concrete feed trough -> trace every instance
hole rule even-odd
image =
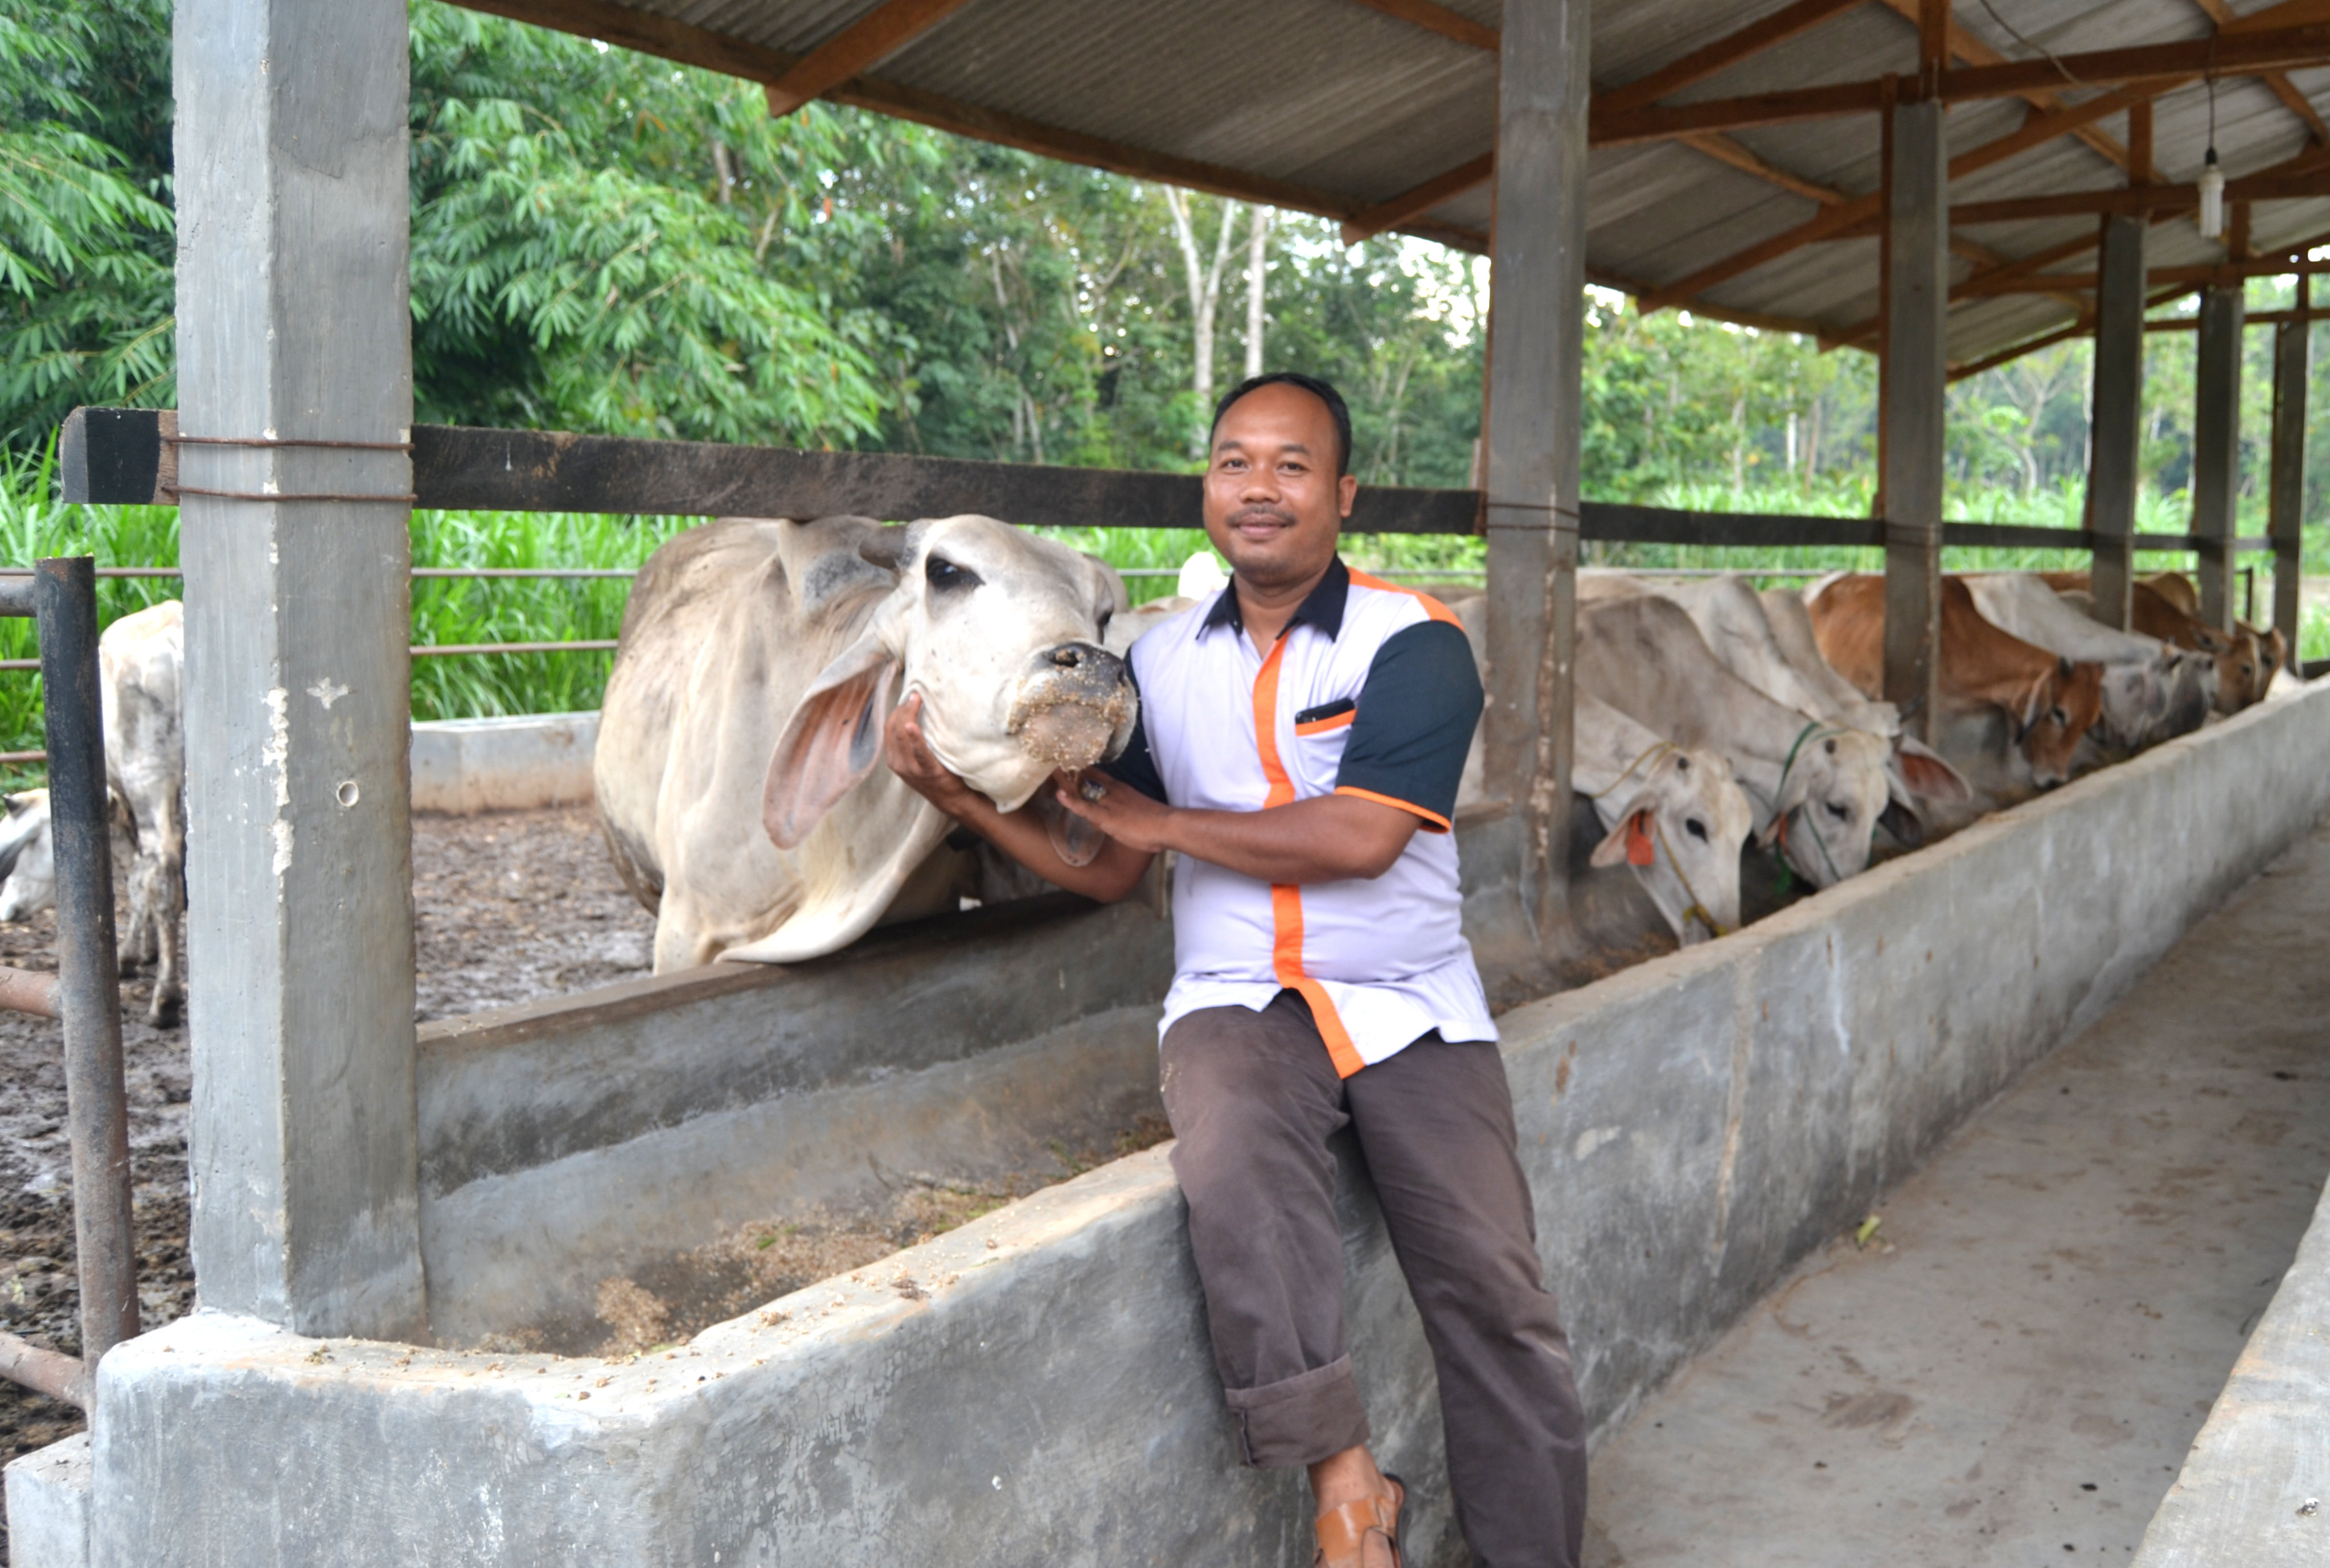
[[[981,1563],[1274,1560],[1308,1551],[1301,1481],[1236,1469],[1164,1149],[1120,1160],[906,1252],[709,1330],[684,1347],[623,1365],[305,1339],[246,1318],[204,1312],[119,1348],[103,1363],[90,1456],[41,1455],[10,1470],[12,1504],[62,1544],[86,1517],[93,1564],[308,1562],[889,1563],[905,1542],[944,1539]],[[2037,1056],[2096,1014],[2174,939],[2330,807],[2330,686],[2315,686],[2030,803],[1725,939],[1506,1013],[1501,1022],[1549,1276],[1564,1295],[1591,1415],[1604,1430]],[[1354,1344],[1385,1457],[1418,1484],[1414,1562],[1438,1563],[1458,1549],[1444,1502],[1428,1358],[1362,1180],[1344,1183]],[[602,1157],[711,1169],[740,1146],[722,1113],[640,1112],[661,1127],[609,1130],[561,1093],[495,1119],[486,1096],[453,1117],[440,1089],[423,1095],[425,1147],[519,1149],[598,1138]],[[642,1025],[627,1047],[611,1033],[578,1055],[642,1082],[675,1069]],[[592,1205],[587,1166],[560,1180],[578,1221]],[[529,1072],[558,1053],[509,1046]],[[1085,919],[1128,923],[1152,917],[1122,908]],[[611,1188],[601,1220],[631,1226]],[[548,1192],[558,1159],[534,1165]]]

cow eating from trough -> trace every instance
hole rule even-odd
[[[786,963],[836,951],[879,922],[955,908],[954,864],[939,850],[952,824],[890,771],[883,756],[883,722],[900,701],[919,699],[922,732],[945,765],[1009,812],[1027,803],[1053,774],[1115,757],[1131,735],[1138,703],[1122,660],[1103,646],[1111,618],[1126,606],[1121,580],[1100,562],[988,517],[964,515],[891,526],[848,515],[810,522],[729,518],[686,532],[659,547],[639,573],[627,607],[602,709],[593,769],[598,811],[619,874],[658,919],[654,966],[658,974],[726,959]]]

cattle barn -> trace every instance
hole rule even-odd
[[[2322,0],[471,0],[479,9],[762,82],[776,115],[819,97],[1064,159],[1486,252],[1495,279],[1481,491],[1371,491],[1353,528],[1486,535],[1489,805],[1463,824],[1469,924],[1499,999],[1549,1275],[1567,1301],[1591,1419],[1606,1431],[2015,1075],[2098,1010],[2330,807],[2330,692],[2266,705],[1804,902],[1776,920],[1571,993],[1542,995],[1565,934],[1576,562],[1581,540],[1883,546],[1886,695],[1913,717],[1934,709],[1944,549],[2048,546],[2092,551],[2098,618],[2126,627],[2136,549],[2188,552],[2207,621],[2229,624],[2240,559],[2271,553],[2275,618],[2295,651],[2312,247],[2330,242],[2330,5]],[[1046,901],[889,932],[811,965],[698,971],[415,1031],[410,871],[408,515],[413,505],[900,519],[974,510],[1021,524],[1189,524],[1191,478],[411,427],[405,0],[177,0],[178,410],[162,417],[86,410],[66,434],[69,495],[182,506],[187,690],[194,1316],[96,1355],[90,1439],[9,1476],[19,1563],[869,1563],[944,1554],[977,1563],[1270,1561],[1309,1536],[1296,1492],[1230,1466],[1170,1177],[1157,1149],[1115,1161],[917,1248],[627,1365],[465,1348],[569,1312],[607,1270],[714,1233],[794,1185],[812,1197],[971,1149],[1015,1118],[1036,1138],[1151,1092],[1153,1005],[1171,966],[1159,912]],[[1585,288],[1881,356],[1880,500],[1872,519],[1748,517],[1590,504],[1580,499],[1580,354]],[[2088,522],[2077,531],[1943,522],[1946,386],[2050,342],[2097,338]],[[1365,1192],[1352,1188],[1353,1320],[1382,1450],[1421,1483],[1411,1562],[1453,1553],[1428,1362]],[[2136,535],[2142,340],[2151,306],[2196,293],[2200,373],[2193,532]],[[2275,331],[2270,535],[2235,536],[2241,333]],[[2037,928],[2046,867],[2099,879],[2078,921]],[[2242,279],[2296,273],[2297,308],[2244,320]],[[2195,228],[2212,134],[2226,215],[2221,238]]]

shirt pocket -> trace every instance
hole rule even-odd
[[[1356,699],[1342,698],[1303,709],[1294,716],[1295,749],[1300,781],[1306,796],[1331,793],[1335,787],[1340,764],[1357,713]]]

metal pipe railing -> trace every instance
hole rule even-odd
[[[86,1406],[90,1370],[113,1346],[138,1333],[136,1252],[103,740],[93,557],[43,559],[29,578],[0,581],[0,615],[35,618],[39,628],[52,846],[55,864],[59,968],[54,977],[0,968],[0,1005],[62,1020],[83,1355],[77,1359],[0,1334],[0,1376]]]

